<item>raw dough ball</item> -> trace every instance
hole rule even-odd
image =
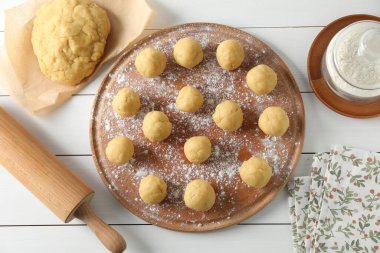
[[[241,167],[240,168],[240,176],[243,181],[250,186],[257,188],[261,188],[265,186],[269,181],[272,175],[272,169],[267,162],[267,161],[261,158],[252,156],[249,160],[243,162]]]
[[[90,76],[103,55],[107,37],[110,31],[111,27],[106,11],[101,8],[91,1],[85,0],[55,0],[51,2],[43,5],[36,11],[31,39],[33,50],[38,60],[41,71],[45,76],[54,82],[69,85],[74,85],[79,83],[86,77]]]
[[[147,77],[154,77],[158,76],[163,73],[166,67],[166,57],[164,53],[154,48],[147,48],[143,50],[137,55],[137,56],[135,60],[135,66],[138,71],[142,76]]]
[[[112,102],[112,106],[114,111],[120,115],[123,116],[131,116],[137,113],[140,108],[141,104],[140,103],[140,99],[139,95],[132,90],[128,88],[122,88],[122,89],[118,91]]]
[[[216,54],[217,60],[219,64],[223,69],[228,70],[233,70],[239,67],[242,63],[244,59],[244,51],[243,47],[239,41],[232,39],[228,39],[230,40],[226,40],[219,44],[217,48]]]
[[[218,104],[212,117],[217,126],[222,129],[228,131],[234,131],[240,128],[242,124],[243,120],[243,113],[241,109],[238,104],[233,101],[229,100],[226,100],[219,104]]]
[[[253,68],[247,73],[246,80],[248,85],[250,89],[256,93],[256,94],[261,95],[270,93],[275,87],[277,83],[277,75],[275,71],[271,68],[265,64],[261,64]]]
[[[258,121],[259,127],[265,134],[275,136],[281,136],[286,132],[289,127],[289,119],[286,112],[280,107],[274,106],[272,106],[265,109],[260,116]]]
[[[117,137],[108,142],[105,152],[108,159],[110,161],[116,164],[123,164],[129,161],[132,157],[134,153],[134,146],[132,142],[129,138],[125,137]]]
[[[189,37],[180,39],[175,45],[174,48],[174,57],[176,62],[180,65],[186,68],[192,68],[199,64],[203,59],[203,53],[201,45],[198,41]]]
[[[186,187],[184,195],[184,199],[186,206],[197,211],[207,211],[212,208],[215,202],[215,192],[212,186],[206,181],[201,179],[198,179],[191,181]]]
[[[167,138],[171,134],[172,126],[172,125],[168,118],[163,112],[159,111],[152,111],[147,114],[144,118],[143,123],[143,132],[146,138],[147,137],[151,142],[161,141]]]
[[[145,177],[140,181],[139,190],[139,194],[142,200],[147,203],[150,204],[157,204],[164,200],[167,194],[167,185],[164,180],[154,175],[149,175]]]
[[[210,140],[205,136],[194,136],[196,137],[192,137],[185,142],[184,148],[184,152],[186,157],[190,162],[198,164],[203,162],[207,160],[210,156],[212,151],[212,146]]]
[[[204,102],[204,98],[200,91],[197,89],[193,87],[189,86],[185,86],[180,90],[176,100],[176,105],[179,110],[186,112],[195,112],[201,108]]]

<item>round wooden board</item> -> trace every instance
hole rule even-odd
[[[207,231],[229,226],[238,223],[256,213],[268,204],[286,184],[295,168],[301,152],[304,138],[304,111],[302,99],[295,81],[285,63],[265,44],[253,36],[242,31],[224,25],[204,23],[191,23],[164,29],[143,39],[136,44],[126,49],[111,69],[100,87],[95,100],[91,125],[91,143],[93,155],[98,171],[103,181],[117,199],[132,213],[148,222],[169,229],[181,231]],[[217,196],[215,206],[207,212],[195,212],[185,207],[182,197],[185,186],[191,179],[202,178],[210,181],[215,190]],[[241,181],[238,171],[241,162],[253,155],[265,157],[273,168],[274,174],[266,187],[262,189],[256,189],[249,187]],[[290,128],[282,138],[266,137],[258,128],[257,121],[260,114],[265,108],[272,105],[282,106],[287,112],[290,119]],[[143,78],[137,72],[134,66],[135,55],[141,50],[150,46],[163,50],[167,58],[167,70],[158,78]],[[232,99],[241,105],[244,115],[244,124],[237,132],[224,132],[213,123],[211,116],[216,105],[225,99]],[[143,118],[147,112],[153,110],[165,111],[173,125],[173,133],[166,141],[151,144],[143,135],[141,130]],[[172,49],[177,40],[189,36],[201,41],[205,57],[201,64],[190,70],[183,68],[176,64],[172,56]],[[252,67],[262,63],[271,66],[278,75],[278,84],[275,90],[268,95],[257,96],[249,90],[245,82],[246,73]],[[215,53],[218,43],[231,38],[239,40],[245,48],[246,57],[241,67],[233,72],[223,71],[216,62]],[[143,176],[153,173],[161,177],[168,183],[168,196],[160,205],[147,205],[140,199],[138,191],[139,182]],[[183,145],[186,139],[196,135],[208,135],[213,145],[213,152],[208,161],[200,165],[191,165],[183,155]],[[106,159],[104,151],[108,141],[117,136],[127,136],[133,140],[135,147],[134,159],[126,165],[118,166],[111,163]],[[141,111],[133,117],[123,118],[113,112],[111,103],[114,96],[121,87],[129,87],[140,94],[142,103]],[[199,88],[205,98],[205,104],[196,114],[179,112],[174,104],[179,90],[186,85],[191,85]]]
[[[361,14],[351,15],[340,18],[327,25],[316,37],[309,51],[308,60],[308,75],[310,84],[319,100],[332,110],[347,117],[360,118],[368,118],[380,116],[380,99],[366,103],[354,102],[349,101],[335,94],[324,79],[322,73],[322,60],[326,50],[332,38],[343,28],[355,22],[366,20],[372,20],[380,22],[380,18],[375,16]]]

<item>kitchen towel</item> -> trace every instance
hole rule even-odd
[[[329,153],[316,154],[313,160],[310,177],[297,177],[289,185],[289,204],[295,203],[289,206],[293,234],[294,252],[298,253],[305,252],[309,253],[334,252],[379,252],[380,236],[380,155],[369,151],[338,145],[334,145]],[[294,230],[292,226],[296,226],[296,230]]]
[[[289,204],[293,205],[291,212],[292,227],[294,227],[293,235],[295,251],[298,252],[304,252],[304,248],[305,246],[303,238],[304,238],[306,231],[306,224],[308,207],[308,203],[310,184],[310,177],[296,177],[292,183],[288,186],[289,192],[292,192],[292,197],[289,197]]]

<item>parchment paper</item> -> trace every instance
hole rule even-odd
[[[48,112],[57,107],[93,80],[102,65],[120,53],[124,48],[141,34],[152,13],[152,11],[144,0],[92,0],[106,10],[111,23],[111,30],[102,60],[98,65],[94,73],[79,84],[75,86],[68,86],[52,82],[41,73],[37,59],[33,52],[31,41],[31,33],[33,25],[33,20],[35,12],[43,3],[50,2],[47,0],[29,0],[23,4],[5,11],[5,44],[0,50],[0,84],[8,91],[10,95],[16,98],[24,108],[33,113],[39,114]]]

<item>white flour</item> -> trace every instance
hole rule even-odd
[[[372,61],[368,57],[368,55],[359,55],[358,52],[362,35],[370,29],[380,28],[380,23],[365,21],[356,23],[344,29],[334,36],[327,49],[326,54],[326,63],[327,70],[333,82],[333,84],[337,89],[356,97],[361,97],[365,98],[374,97],[380,95],[380,63]],[[376,47],[374,51],[380,51],[380,44],[372,45]]]

